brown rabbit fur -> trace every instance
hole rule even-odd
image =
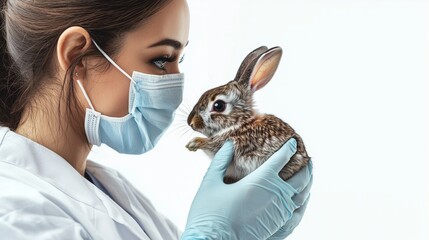
[[[227,140],[232,140],[234,144],[234,157],[226,172],[224,179],[224,183],[233,183],[241,179],[261,165],[290,138],[295,138],[297,142],[297,150],[295,154],[280,172],[279,176],[284,180],[288,179],[308,163],[309,159],[302,139],[289,125],[273,115],[259,114],[254,110],[253,93],[267,84],[273,76],[281,59],[282,51],[280,47],[269,48],[262,46],[249,53],[242,63],[234,80],[224,85],[209,90],[203,94],[188,116],[188,123],[194,130],[203,133],[208,138],[197,137],[190,141],[186,146],[189,150],[194,151],[201,149],[211,154],[216,153]]]

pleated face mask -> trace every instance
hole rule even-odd
[[[184,78],[184,73],[160,75],[153,75],[134,71],[131,77],[121,68],[93,41],[97,48],[109,62],[130,79],[128,114],[123,117],[111,117],[103,115],[95,110],[83,86],[79,80],[77,81],[90,107],[86,109],[85,120],[85,132],[90,144],[99,146],[103,143],[121,153],[132,154],[141,154],[150,150],[155,146],[164,132],[169,127],[173,120],[175,111],[182,101]]]

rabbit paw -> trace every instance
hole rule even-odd
[[[186,146],[187,149],[191,151],[195,151],[199,149],[204,145],[207,143],[207,138],[195,137],[197,138],[192,139]]]

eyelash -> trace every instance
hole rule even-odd
[[[177,60],[177,56],[172,57],[164,56],[163,57],[157,58],[151,61],[155,66],[156,67],[162,70],[166,70],[165,68],[165,64],[168,62],[173,62]],[[181,55],[183,56],[179,59],[179,63],[182,63],[184,60],[185,55]]]

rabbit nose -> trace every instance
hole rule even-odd
[[[192,112],[188,115],[187,121],[188,125],[192,127],[194,116],[195,115],[194,111],[190,111]]]
[[[196,130],[197,125],[196,118],[197,117],[193,117],[191,120],[191,123],[190,121],[189,125],[193,130]]]
[[[194,116],[193,117],[189,119],[188,124],[192,129],[198,131],[198,129],[200,129],[204,128],[204,125],[200,116],[196,115]]]
[[[187,121],[188,124],[193,130],[194,128],[195,121],[194,120],[195,118],[193,113],[191,113],[188,118]]]

